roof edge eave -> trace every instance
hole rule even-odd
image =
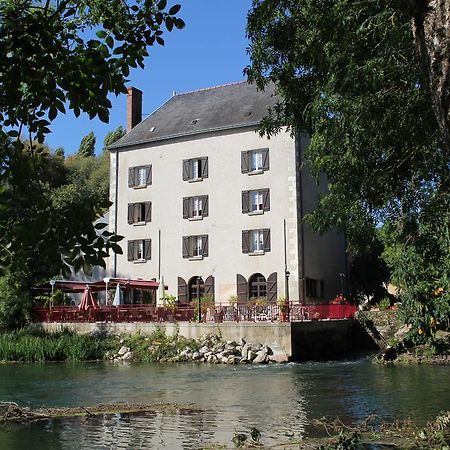
[[[193,136],[203,134],[212,133],[218,131],[223,131],[227,130],[254,127],[260,124],[262,121],[256,121],[238,125],[231,125],[211,128],[202,130],[179,133],[173,134],[152,139],[145,139],[136,141],[132,141],[124,144],[117,145],[113,144],[107,148],[109,151],[125,149],[125,148],[150,143],[165,141],[182,137]]]

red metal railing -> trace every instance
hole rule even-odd
[[[32,308],[32,321],[37,323],[52,322],[62,323],[91,322],[111,322],[115,323],[128,322],[193,322],[199,320],[199,314],[198,307],[182,306],[175,308],[163,307],[152,305],[123,305],[119,306],[105,306],[95,309],[80,310],[73,306],[58,306],[50,308]],[[237,305],[233,306],[216,304],[214,307],[202,308],[201,313],[201,322],[297,322],[307,320],[336,320],[353,318],[357,309],[355,305],[340,304],[303,305],[292,303],[288,305],[281,305],[273,304],[262,306]]]

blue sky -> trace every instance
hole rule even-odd
[[[147,59],[145,69],[137,69],[130,73],[128,86],[133,85],[143,91],[143,112],[145,116],[151,113],[169,98],[173,91],[182,92],[243,80],[243,69],[249,62],[246,50],[248,43],[245,37],[246,15],[251,6],[252,0],[169,0],[169,5],[180,3],[182,7],[179,15],[186,23],[186,28],[164,34],[165,47],[157,46],[150,48],[150,55]],[[126,126],[126,95],[117,97],[111,96],[112,106],[109,124],[104,124],[97,119],[90,120],[86,114],[77,118],[70,112],[57,118],[51,126],[52,132],[46,139],[51,148],[64,147],[66,155],[76,152],[83,136],[93,130],[97,139],[96,152],[101,152],[104,137],[106,133],[120,125]]]

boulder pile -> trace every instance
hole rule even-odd
[[[288,361],[288,356],[285,352],[279,351],[275,351],[267,345],[249,343],[242,339],[238,342],[234,341],[222,341],[219,336],[213,334],[211,335],[204,335],[199,341],[199,348],[186,347],[178,353],[177,361],[185,362],[189,361],[204,362],[216,364],[246,364],[250,363],[257,364],[262,364],[271,362],[282,363]]]
[[[248,364],[283,363],[288,362],[289,357],[284,351],[273,348],[266,345],[247,342],[243,337],[239,342],[230,340],[225,342],[217,334],[205,334],[199,339],[172,338],[172,340],[165,340],[153,341],[149,338],[142,338],[145,342],[145,354],[142,354],[142,349],[133,348],[131,341],[120,340],[121,347],[116,351],[107,351],[106,358],[114,362],[127,361],[183,362],[191,362],[221,364]]]

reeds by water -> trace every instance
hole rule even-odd
[[[81,335],[66,331],[56,333],[34,332],[27,330],[20,330],[0,334],[0,361],[44,362],[45,361],[84,361],[104,359],[106,352],[117,346],[116,339],[108,337],[98,337],[85,335]]]

